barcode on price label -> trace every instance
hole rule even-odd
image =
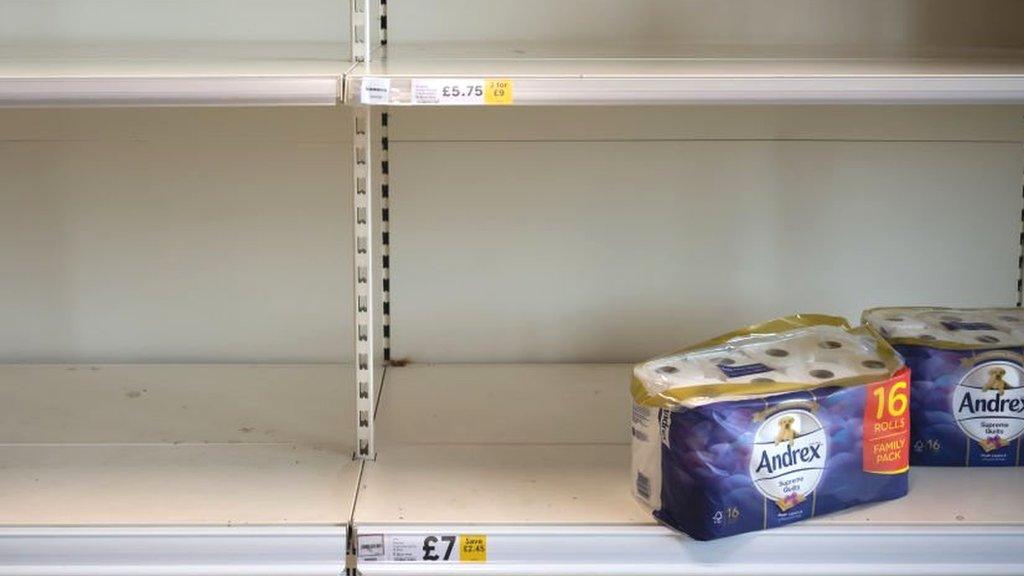
[[[390,88],[391,86],[389,78],[367,77],[362,80],[360,91],[360,102],[363,104],[388,104],[390,100]]]
[[[357,558],[363,561],[382,561],[385,557],[385,553],[384,536],[380,534],[372,534],[368,535],[360,535],[357,539]]]
[[[513,100],[513,84],[511,80],[505,79],[413,79],[411,86],[411,102],[415,105],[450,105],[455,106],[500,105],[511,104]]]
[[[357,556],[360,561],[381,562],[420,562],[424,563],[479,562],[487,562],[487,536],[478,534],[438,534],[401,535],[387,535],[375,534],[359,535],[357,542]]]

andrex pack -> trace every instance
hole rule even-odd
[[[701,541],[785,525],[865,503],[899,498],[907,493],[909,434],[909,375],[900,356],[868,327],[852,328],[843,319],[829,316],[802,315],[780,319],[728,334],[635,367],[633,387],[633,487],[635,496],[661,521]]]
[[[879,308],[866,311],[863,316],[865,322],[873,326],[901,353],[912,372],[911,417],[911,463],[915,465],[959,466],[1021,466],[1024,440],[1024,310],[1013,308],[964,309],[914,307],[910,308]]]

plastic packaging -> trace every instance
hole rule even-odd
[[[733,332],[673,354],[637,365],[634,369],[632,431],[633,493],[659,520],[702,541],[783,525],[868,502],[897,498],[907,493],[909,433],[907,371],[897,353],[868,327],[851,328],[843,318],[801,314]]]
[[[911,464],[916,465],[957,466],[1021,466],[1024,449],[1024,312],[1016,308],[967,309],[908,307],[871,309],[863,313],[864,321],[874,327],[903,355],[912,372],[911,417]]]

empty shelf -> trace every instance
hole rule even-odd
[[[521,105],[597,105],[722,103],[810,103],[887,104],[1024,103],[1024,52],[1012,50],[950,50],[932,51],[830,50],[826,47],[747,48],[674,46],[662,47],[571,47],[430,45],[426,46],[390,46],[373,61],[354,68],[346,83],[346,101],[351,103],[400,105],[485,104],[484,97],[471,101],[449,98],[436,102],[414,94],[413,83],[447,81],[456,89],[488,80],[509,80],[511,96],[501,103]],[[364,95],[364,86],[387,90],[387,99]]]
[[[122,46],[5,46],[0,53],[0,106],[50,107],[60,106],[330,106],[339,102],[342,76],[350,65],[340,46],[315,44],[200,44],[182,45],[160,44],[127,44]]]
[[[353,522],[360,554],[359,571],[364,574],[454,573],[489,574],[788,574],[796,572],[832,574],[906,573],[955,574],[980,570],[990,575],[1018,572],[1024,556],[1018,545],[1024,535],[1024,501],[1018,498],[994,498],[994,494],[1014,494],[1024,488],[1024,469],[914,469],[911,495],[901,500],[864,506],[781,529],[758,532],[711,542],[696,542],[657,524],[630,495],[628,365],[415,365],[388,369],[378,415],[379,451],[377,461],[366,465]],[[485,538],[486,562],[462,560],[456,551],[447,562],[436,553],[441,537]]]
[[[360,467],[352,458],[355,429],[346,425],[354,406],[353,368],[346,365],[177,365],[65,366],[7,365],[0,368],[0,574],[55,573],[92,574],[127,565],[146,573],[225,573],[226,566],[255,574],[286,571],[305,563],[296,573],[337,574],[343,569],[346,534]]]

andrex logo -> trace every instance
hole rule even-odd
[[[980,363],[972,367],[959,382],[953,391],[951,410],[960,429],[987,453],[1004,448],[1024,433],[1024,386],[1024,371],[1017,363],[1003,359]]]
[[[754,485],[762,495],[776,503],[780,510],[786,511],[803,502],[819,484],[823,475],[828,452],[827,447],[827,436],[820,421],[810,411],[802,409],[792,409],[779,412],[766,418],[755,433],[754,442],[749,469]]]
[[[998,393],[993,397],[988,398],[980,397],[973,397],[970,392],[965,392],[958,408],[959,412],[967,412],[973,414],[981,413],[996,414],[1008,412],[1024,413],[1024,401],[1020,398],[1006,398],[1003,393]]]
[[[798,450],[794,450],[791,444],[787,444],[785,452],[778,454],[769,455],[768,451],[761,452],[761,459],[754,473],[762,473],[773,474],[782,469],[789,468],[798,465],[812,462],[824,459],[821,450],[824,446],[820,443],[816,443],[804,447]]]

